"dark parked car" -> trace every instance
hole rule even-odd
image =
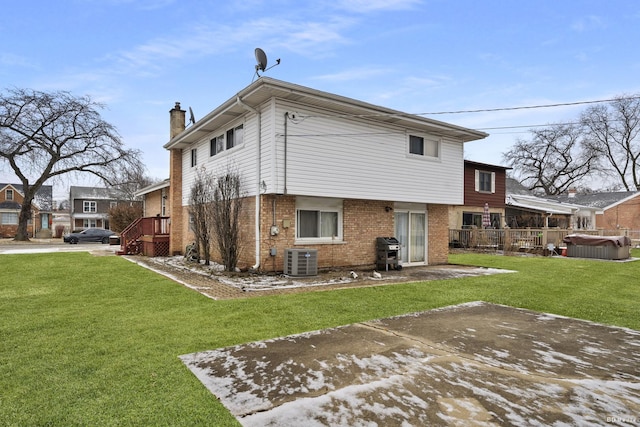
[[[67,243],[73,244],[77,244],[79,242],[100,242],[105,244],[109,243],[110,236],[116,235],[116,233],[110,230],[98,228],[89,228],[79,232],[74,232],[63,237],[63,241]]]

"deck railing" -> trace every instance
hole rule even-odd
[[[551,244],[555,247],[564,247],[563,238],[569,234],[582,234],[606,236],[627,236],[631,239],[633,247],[640,245],[640,230],[617,229],[613,230],[584,230],[545,228],[534,229],[529,228],[525,229],[449,229],[449,246],[453,248],[508,250],[540,250],[548,248]]]
[[[170,217],[163,217],[157,216],[155,217],[145,217],[139,218],[128,226],[121,234],[121,251],[127,254],[136,254],[140,252],[141,248],[141,244],[140,239],[144,236],[150,236],[150,238],[158,236],[168,236],[170,232]]]

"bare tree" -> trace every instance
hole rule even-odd
[[[226,173],[217,178],[214,193],[213,213],[214,235],[224,266],[227,271],[233,271],[236,269],[240,253],[241,236],[240,223],[240,217],[242,210],[243,203],[242,180],[239,173],[229,168]]]
[[[195,179],[192,185],[189,201],[189,210],[191,225],[194,234],[197,253],[197,261],[200,261],[200,254],[202,254],[206,265],[210,265],[213,222],[214,221],[213,208],[215,185],[215,178],[207,172],[205,168],[198,168]]]
[[[109,184],[122,170],[141,170],[140,151],[125,149],[115,128],[100,117],[99,110],[104,106],[91,100],[88,96],[76,97],[67,92],[44,92],[26,89],[11,89],[0,95],[0,159],[7,162],[23,186],[24,198],[21,208],[16,240],[28,240],[27,224],[31,216],[31,207],[36,191],[49,180],[69,173],[89,173],[99,177]]]
[[[634,190],[640,190],[640,140],[638,136],[640,131],[640,96],[620,96],[607,105],[599,105],[588,108],[581,116],[581,121],[584,127],[587,140],[587,149],[598,157],[601,171],[615,178],[627,191]]]
[[[525,140],[519,139],[509,151],[503,154],[504,161],[514,169],[514,174],[521,183],[530,190],[542,192],[547,195],[553,195],[560,194],[577,185],[580,180],[593,173],[596,155],[593,151],[583,149],[584,144],[580,127],[570,124],[554,124],[542,129],[530,129],[532,136],[531,140]]]
[[[119,233],[121,232],[132,223],[143,216],[143,208],[140,202],[120,203],[108,210],[110,229],[115,232]]]

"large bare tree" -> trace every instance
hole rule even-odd
[[[628,191],[640,190],[640,140],[639,136],[640,128],[640,95],[634,96],[620,96],[610,103],[590,107],[582,114],[581,119],[584,128],[587,144],[587,149],[598,157],[601,171],[612,177]]]
[[[24,197],[20,213],[16,240],[28,240],[27,223],[31,216],[32,204],[36,192],[45,182],[65,174],[88,173],[103,179],[108,186],[125,171],[142,169],[139,151],[125,148],[114,126],[103,120],[99,112],[103,105],[93,101],[87,96],[77,97],[65,91],[45,92],[27,89],[9,89],[0,94],[0,159],[8,164],[23,185]]]
[[[560,194],[575,186],[585,177],[591,174],[595,165],[596,155],[593,151],[584,149],[583,135],[579,126],[570,124],[553,124],[543,128],[530,130],[532,136],[530,140],[519,139],[509,151],[503,154],[504,161],[513,168],[515,177],[526,187],[534,191],[542,192],[547,195],[553,195]]]

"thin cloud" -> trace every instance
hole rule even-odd
[[[607,28],[605,21],[601,17],[594,15],[588,15],[580,18],[571,25],[571,29],[577,32],[582,32]]]
[[[381,11],[400,10],[406,10],[411,9],[421,4],[422,0],[341,0],[332,4],[332,6],[338,9],[346,10],[352,12],[365,13]]]
[[[332,82],[341,82],[357,80],[361,80],[387,74],[393,70],[386,68],[364,67],[360,67],[358,68],[348,69],[337,73],[320,75],[313,78],[314,80],[318,80]]]

